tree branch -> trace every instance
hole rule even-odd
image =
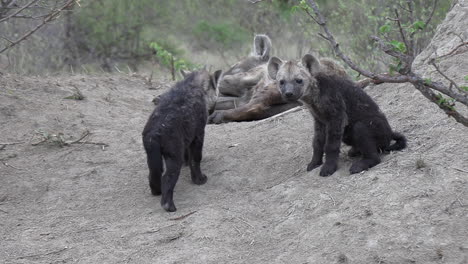
[[[7,45],[2,49],[1,48],[0,53],[2,53],[7,50],[18,44],[30,36],[49,22],[55,20],[60,14],[64,9],[68,8],[74,4],[76,0],[69,0],[61,7],[51,12],[49,15],[44,18],[43,22],[39,24],[34,28],[30,31],[23,35],[23,36]],[[36,1],[38,0],[34,0],[32,1]]]
[[[391,56],[399,59],[406,64],[411,64],[413,60],[413,58],[412,57],[394,50],[394,48],[390,45],[387,44],[378,37],[376,36],[371,36],[371,39],[375,41],[384,52]]]
[[[438,59],[450,56],[455,54],[458,50],[459,49],[464,46],[468,47],[468,42],[464,42],[460,44],[451,51],[448,53],[444,55],[438,57],[435,59]],[[464,52],[459,52],[462,53],[467,51],[462,51]],[[458,52],[457,54],[459,54]]]
[[[451,85],[455,86],[458,90],[459,89],[458,85],[451,79],[441,71],[439,67],[435,64],[435,59],[431,59],[428,63],[432,65],[433,65],[433,66],[440,75],[441,75],[447,80],[451,83]]]
[[[431,89],[436,90],[450,97],[467,106],[468,106],[468,94],[458,89],[457,90],[451,89],[452,86],[459,87],[452,84],[455,83],[445,75],[441,74],[452,83],[451,87],[446,86],[440,82],[428,82],[418,75],[412,72],[411,68],[404,74],[393,76],[386,74],[377,74],[359,67],[347,56],[342,52],[339,45],[330,31],[327,26],[326,21],[314,0],[307,0],[309,7],[311,7],[315,14],[315,22],[320,26],[324,33],[318,34],[328,41],[335,54],[339,57],[349,66],[360,74],[370,78],[373,81],[365,79],[357,83],[363,87],[370,82],[379,83],[402,83],[409,82],[428,99],[439,106],[447,115],[452,116],[458,122],[468,127],[468,119],[455,110],[453,106],[449,104],[441,103],[440,96],[435,94]],[[372,39],[377,42],[384,52],[392,56],[397,58],[406,63],[411,63],[414,59],[415,54],[411,53],[403,54],[396,51],[383,42],[380,38],[373,36]],[[413,12],[414,8],[414,4],[412,0],[407,0],[411,20],[414,21]],[[414,39],[411,39],[407,50],[414,47]],[[463,43],[445,56],[452,54],[456,50],[465,44]],[[396,19],[399,19],[398,14]]]
[[[438,2],[438,0],[434,0],[434,2],[432,10],[429,16],[424,23],[424,27],[427,28],[427,26],[430,22],[435,12]],[[411,33],[414,35],[415,33],[416,32]]]
[[[33,0],[27,4],[19,9],[15,12],[10,15],[5,17],[6,18],[0,19],[0,23],[1,23],[17,15],[24,10],[32,5],[38,1],[39,0]]]
[[[421,92],[421,94],[432,102],[438,105],[440,109],[442,109],[447,115],[452,117],[458,122],[462,124],[467,127],[468,127],[468,119],[461,114],[452,107],[450,107],[444,104],[439,103],[440,98],[430,89],[427,88],[423,82],[418,82],[416,83],[412,83],[417,90]]]
[[[401,37],[402,37],[403,42],[405,45],[407,49],[407,51],[409,51],[408,47],[409,47],[403,28],[401,24],[400,17],[397,9],[394,9],[395,15],[396,15],[396,19],[395,22],[397,23]]]

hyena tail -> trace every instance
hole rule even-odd
[[[160,143],[152,139],[153,141],[152,143],[150,139],[150,144],[145,144],[145,149],[147,153],[147,161],[149,169],[149,183],[151,191],[153,195],[161,195],[161,181],[163,170],[163,158],[161,152],[161,148]]]
[[[406,148],[407,144],[406,138],[401,134],[396,132],[393,132],[392,135],[392,139],[396,142],[386,148],[385,150],[387,151],[391,151],[400,150]]]

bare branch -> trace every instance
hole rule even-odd
[[[409,46],[407,47],[408,51],[407,53],[409,56],[413,56],[413,58],[417,55],[415,54],[416,50],[415,47],[414,34],[410,34],[409,39]],[[414,24],[415,20],[414,15],[414,1],[412,0],[407,0],[407,2],[409,10],[409,21],[412,23],[410,24]]]
[[[427,26],[430,22],[435,12],[438,2],[438,0],[434,0],[434,2],[432,10],[429,16],[426,20],[424,25],[425,25],[426,28]]]
[[[0,53],[2,53],[7,50],[18,44],[30,36],[49,22],[55,20],[60,14],[64,9],[68,8],[74,4],[76,0],[68,0],[63,6],[58,9],[57,9],[52,12],[46,17],[44,18],[43,22],[39,24],[34,28],[30,31],[28,32],[18,39],[7,45],[2,49],[1,48]]]
[[[250,0],[249,2],[253,4],[256,4],[265,0]]]
[[[448,87],[441,82],[434,81],[428,82],[426,81],[422,78],[413,73],[413,75],[409,82],[415,85],[418,83],[422,82],[426,88],[430,88],[439,91],[439,92],[448,96],[467,106],[468,106],[468,93],[464,92],[459,89],[455,90],[450,87]]]
[[[396,19],[395,22],[397,23],[401,37],[407,49],[407,53],[409,50],[409,46],[407,41],[406,38],[403,28],[401,24],[400,17],[397,9],[394,9],[395,15],[396,15]]]
[[[33,0],[27,4],[19,9],[15,12],[10,15],[5,17],[6,18],[0,19],[0,23],[1,23],[17,15],[24,10],[32,5],[38,1],[39,0]]]
[[[424,97],[428,99],[432,102],[438,105],[440,109],[442,109],[447,115],[452,117],[458,122],[462,124],[467,127],[468,127],[468,119],[461,114],[452,107],[450,107],[444,104],[439,103],[439,98],[432,90],[427,88],[423,82],[416,82],[418,83],[413,83],[414,87],[422,93]]]
[[[402,5],[400,5],[402,4],[398,2],[398,6],[401,7],[399,8],[408,12],[410,12],[410,10],[406,8]]]
[[[407,11],[409,12],[409,19],[411,23],[414,23],[414,8],[415,10],[414,5],[414,1],[412,0],[405,0],[407,1],[408,9]]]
[[[435,64],[435,59],[431,59],[429,62],[429,64],[433,65],[433,66],[440,75],[441,75],[447,80],[451,83],[451,85],[455,86],[458,89],[460,89],[458,85],[450,78],[441,71],[439,67]]]
[[[456,90],[452,89],[453,86],[458,87],[446,76],[442,75],[451,82],[450,88],[439,82],[429,82],[413,72],[409,66],[406,73],[393,76],[386,74],[377,74],[363,69],[358,66],[347,56],[342,52],[339,45],[330,31],[327,26],[326,21],[314,0],[307,0],[309,5],[315,13],[315,17],[314,21],[320,26],[324,33],[319,33],[319,35],[328,41],[335,54],[339,57],[349,66],[360,74],[370,78],[371,79],[365,79],[357,83],[361,87],[368,85],[371,82],[378,84],[386,82],[391,83],[402,83],[409,82],[428,99],[439,106],[447,115],[451,116],[458,122],[468,127],[468,119],[454,109],[453,105],[440,102],[441,97],[435,93],[432,89],[436,90],[450,97],[467,106],[468,106],[468,94],[458,89]],[[372,39],[377,42],[384,52],[392,56],[397,58],[406,63],[413,63],[415,50],[404,54],[395,50],[387,45],[384,41],[374,35]],[[408,10],[410,13],[410,19],[414,22],[414,2],[411,0],[407,0]],[[465,41],[445,56],[452,54],[461,47],[467,44]],[[411,38],[407,48],[414,48],[414,39]],[[399,21],[399,16],[397,13],[397,18]],[[438,70],[439,74],[442,71]]]
[[[465,46],[468,47],[468,42],[464,42],[460,44],[451,51],[448,53],[444,55],[438,57],[435,59],[438,59],[446,57],[453,55],[462,53],[468,51],[468,50],[463,51],[458,53],[456,53],[460,48]]]
[[[371,39],[378,43],[379,46],[382,50],[383,51],[389,55],[399,59],[407,65],[412,63],[413,59],[412,57],[399,52],[394,50],[394,48],[390,45],[389,45],[384,42],[379,38],[376,36],[371,36]]]
[[[13,43],[13,41],[5,37],[1,36],[0,37],[1,38],[11,43]]]

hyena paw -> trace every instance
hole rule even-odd
[[[367,166],[361,162],[360,161],[356,161],[358,162],[353,163],[349,170],[351,174],[359,173],[363,171],[368,169],[368,166]]]
[[[173,201],[166,201],[168,202],[161,203],[161,206],[168,212],[175,212],[177,210]]]
[[[319,175],[324,177],[332,175],[337,169],[337,165],[335,164],[329,164],[325,163],[322,167],[320,171]]]
[[[203,174],[202,175],[201,177],[192,178],[192,182],[197,185],[202,185],[206,183],[207,181],[207,176]]]
[[[361,154],[357,149],[353,148],[351,148],[348,152],[348,156],[351,157],[355,157],[360,155]]]
[[[208,119],[208,123],[213,124],[220,124],[224,122],[224,112],[222,111],[215,111],[210,115]]]
[[[320,166],[321,164],[322,166],[322,161],[318,161],[318,162],[313,161],[309,163],[307,167],[307,171],[310,171]]]

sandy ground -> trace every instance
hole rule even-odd
[[[153,89],[141,78],[122,75],[92,76],[32,77],[2,75],[0,83],[0,263],[329,263],[468,263],[468,129],[450,119],[408,85],[384,85],[366,88],[388,117],[394,129],[405,134],[410,144],[407,149],[384,156],[381,164],[361,174],[349,175],[348,170],[352,160],[345,155],[348,148],[343,146],[338,172],[329,177],[318,177],[318,170],[306,172],[306,165],[311,156],[312,119],[305,109],[276,118],[259,121],[207,126],[202,170],[209,176],[208,183],[200,187],[191,183],[188,168],[184,168],[175,191],[176,213],[167,213],[159,206],[159,197],[151,196],[147,181],[146,157],[141,142],[141,131],[153,107],[151,99],[170,84],[153,84]],[[77,87],[85,96],[84,100],[63,99],[73,94]],[[75,143],[87,130],[90,135]],[[61,148],[59,141],[72,143]],[[46,135],[50,140],[40,143]]]

